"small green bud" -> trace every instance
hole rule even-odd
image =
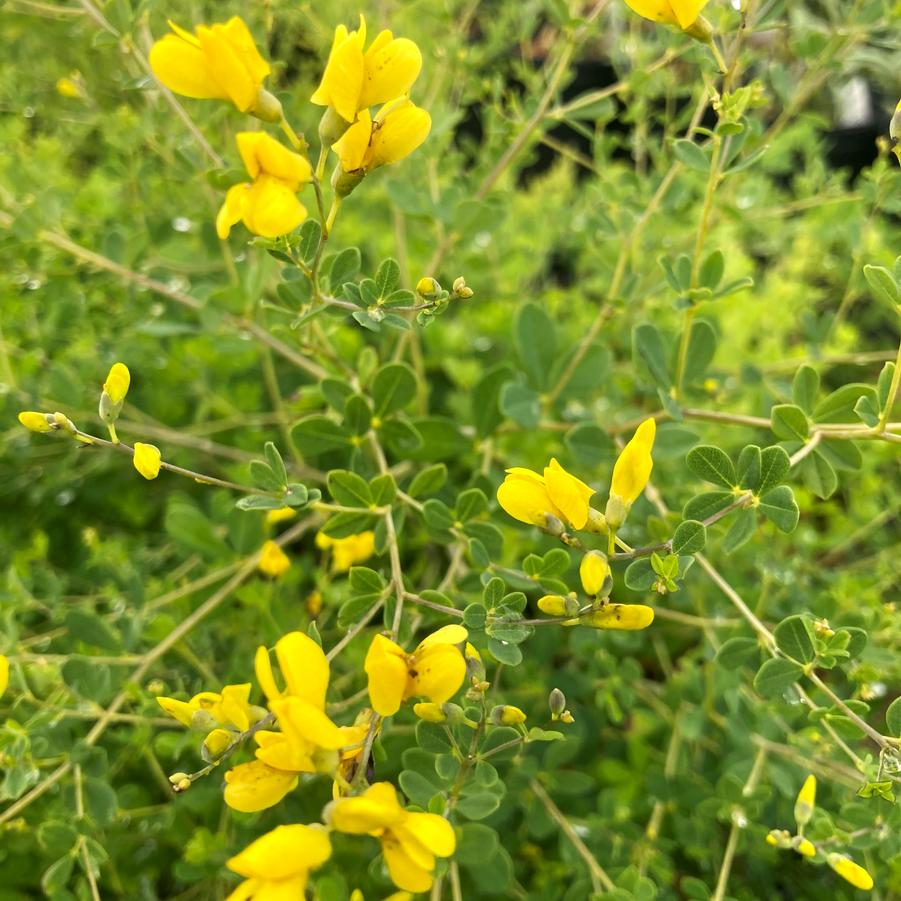
[[[566,709],[566,699],[564,693],[559,689],[554,687],[549,695],[548,702],[553,721],[559,719]]]

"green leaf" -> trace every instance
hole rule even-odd
[[[540,398],[539,394],[527,385],[516,382],[509,382],[502,389],[500,400],[500,408],[504,415],[508,417],[525,429],[531,429],[538,425],[541,411]]]
[[[301,259],[308,264],[312,262],[318,249],[321,239],[321,227],[318,221],[314,219],[307,219],[303,224],[300,230],[299,239],[299,251]]]
[[[288,481],[287,471],[282,457],[275,444],[271,441],[264,444],[264,456],[269,467],[279,481],[281,487],[286,486]]]
[[[219,534],[213,523],[190,501],[176,497],[169,501],[165,518],[165,528],[168,534],[184,549],[198,552],[209,558],[224,557],[230,556],[232,552]],[[276,501],[277,506],[283,505]]]
[[[422,807],[427,807],[430,799],[441,791],[441,787],[433,783],[421,774],[413,770],[403,770],[398,777],[398,784],[406,796],[414,803]]]
[[[755,445],[747,445],[742,450],[739,456],[736,472],[739,487],[756,491],[760,485],[762,465],[762,457],[760,448]]]
[[[792,398],[794,403],[809,415],[813,412],[819,390],[820,380],[819,375],[814,368],[806,364],[802,364],[795,374],[792,385]]]
[[[704,548],[707,539],[706,528],[701,522],[694,520],[685,520],[676,529],[672,541],[672,552],[677,555],[684,554],[695,554]]]
[[[518,356],[532,386],[541,391],[549,387],[549,378],[556,356],[557,349],[554,323],[542,305],[527,303],[521,307],[516,320],[515,329],[516,344]]]
[[[682,511],[683,519],[703,521],[735,502],[735,495],[730,491],[717,490],[703,493],[694,497],[687,502]]]
[[[887,727],[890,735],[897,737],[901,737],[901,697],[897,697],[889,706],[886,710],[885,717]]]
[[[785,440],[804,440],[809,432],[809,424],[806,416],[800,407],[790,404],[781,404],[773,407],[771,413],[771,427],[774,434],[779,438]]]
[[[389,473],[385,473],[370,480],[370,489],[373,503],[378,506],[386,506],[392,504],[397,495],[397,486],[393,476]]]
[[[266,511],[280,509],[287,505],[287,499],[282,499],[260,495],[250,495],[237,500],[234,506],[243,511],[264,510]]]
[[[372,494],[368,483],[360,476],[355,473],[345,470],[332,470],[327,477],[327,486],[331,495],[337,503],[343,506],[367,508],[373,503]]]
[[[478,517],[486,513],[488,508],[488,500],[484,493],[479,488],[472,488],[464,491],[458,496],[455,508],[457,519],[462,522]]]
[[[321,528],[322,532],[333,538],[343,538],[358,534],[372,527],[373,516],[362,510],[358,513],[344,512],[335,514],[329,518]]]
[[[719,448],[711,445],[699,445],[691,450],[686,457],[686,462],[690,470],[701,479],[730,489],[738,483],[738,479],[735,469],[729,456]]]
[[[838,486],[838,480],[834,467],[822,456],[813,452],[802,463],[801,468],[805,481],[812,492],[822,499],[828,499],[836,490]]]
[[[500,798],[494,794],[486,792],[462,796],[456,806],[456,811],[463,816],[471,820],[481,820],[493,813],[500,805]]]
[[[305,458],[313,457],[333,451],[347,449],[351,446],[351,434],[345,427],[322,415],[311,415],[300,420],[292,427],[292,436],[299,450]]]
[[[265,462],[257,460],[252,460],[249,465],[250,476],[254,486],[263,490],[277,492],[283,490],[284,484]]]
[[[422,470],[414,477],[406,493],[415,498],[436,493],[445,484],[447,477],[447,466],[443,463],[437,463]]]
[[[730,554],[745,544],[753,535],[756,529],[758,517],[756,511],[752,508],[743,508],[736,511],[732,518],[732,523],[723,541],[723,549],[726,554]]]
[[[65,626],[71,638],[89,645],[111,651],[117,651],[121,649],[121,638],[116,630],[93,611],[73,607],[67,610],[65,618]]]
[[[861,453],[856,444],[852,441],[837,439],[832,441],[827,438],[816,447],[814,452],[830,463],[838,470],[855,471],[860,469],[863,461]],[[868,400],[865,395],[860,401]]]
[[[666,362],[666,350],[659,332],[655,326],[649,323],[642,323],[633,329],[633,358],[644,362],[655,384],[666,391],[672,386]]]
[[[454,518],[452,512],[442,501],[433,498],[426,501],[423,508],[423,517],[427,525],[431,528],[439,531],[443,531],[451,529],[454,523]]]
[[[517,644],[505,642],[491,637],[488,642],[488,650],[498,662],[511,666],[518,666],[522,661],[522,653]]]
[[[386,258],[380,265],[375,276],[375,280],[378,291],[381,298],[386,298],[399,288],[401,279],[400,269],[397,261],[391,258]]]
[[[564,435],[564,443],[577,462],[585,466],[596,466],[608,457],[613,447],[612,442],[608,435],[597,426],[589,423],[581,423],[573,428]]]
[[[673,142],[673,153],[677,160],[687,167],[696,171],[707,173],[710,166],[710,162],[707,156],[701,148],[689,139],[679,139]]]
[[[872,386],[864,383],[850,383],[839,388],[832,392],[815,407],[813,417],[816,422],[840,422],[849,420],[856,404],[861,396],[868,395],[877,401],[876,391]]]
[[[350,587],[355,593],[364,594],[377,594],[381,593],[385,586],[385,582],[382,576],[377,572],[369,568],[360,566],[352,566],[349,572],[349,581]]]
[[[791,488],[785,485],[780,485],[761,496],[758,511],[773,523],[780,530],[787,533],[793,532],[799,522],[799,509]]]
[[[863,267],[864,276],[873,292],[874,296],[895,306],[901,304],[901,291],[891,272],[884,267],[868,264]]]
[[[705,320],[695,320],[692,325],[685,360],[683,375],[683,381],[686,386],[699,381],[703,378],[715,354],[717,346],[717,338],[715,330],[710,323]]]
[[[781,658],[773,658],[766,661],[760,668],[755,676],[753,684],[756,691],[765,698],[772,698],[780,695],[797,682],[802,673],[801,667],[791,661]]]
[[[359,248],[354,247],[348,247],[336,255],[332,261],[329,271],[329,283],[335,292],[345,283],[352,281],[360,271],[361,259]]]
[[[347,398],[344,408],[344,424],[354,436],[361,436],[366,434],[370,428],[372,417],[372,411],[367,400],[362,395],[354,394]]]
[[[471,407],[473,424],[478,437],[482,438],[493,433],[504,418],[500,408],[500,399],[502,388],[513,376],[513,370],[508,364],[503,363],[495,366],[485,372],[474,386],[471,395]]]
[[[41,887],[45,895],[51,898],[57,897],[65,888],[71,878],[74,866],[75,858],[68,854],[61,857],[45,870],[41,878]]]
[[[383,417],[404,407],[414,398],[416,391],[416,379],[412,369],[406,363],[391,363],[382,367],[376,374],[372,387],[372,394],[375,405],[375,415]]]
[[[776,445],[764,449],[761,453],[760,474],[760,480],[755,492],[759,495],[764,494],[783,482],[790,472],[791,464],[789,456],[785,449]]]
[[[650,560],[646,558],[640,558],[630,563],[625,572],[624,579],[626,587],[634,591],[649,591],[659,576],[653,570]]]
[[[725,258],[723,252],[718,249],[710,253],[701,265],[698,276],[698,282],[699,286],[715,290],[721,282],[724,273],[725,265]]]
[[[778,648],[787,656],[802,664],[811,662],[817,657],[813,641],[813,633],[807,616],[796,614],[783,619],[774,629],[774,635]]]
[[[478,630],[484,629],[487,618],[487,611],[484,605],[477,602],[469,605],[463,610],[463,625],[469,629]]]
[[[460,837],[455,850],[454,859],[464,866],[471,867],[480,866],[489,862],[498,850],[499,840],[497,832],[489,827],[479,823],[465,823],[460,828]]]
[[[731,671],[735,670],[748,663],[759,653],[760,647],[757,640],[752,638],[738,637],[729,639],[721,645],[715,657],[715,662],[725,669]]]

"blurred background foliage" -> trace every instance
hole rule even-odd
[[[7,0],[0,12],[0,456],[0,650],[15,661],[10,690],[0,703],[0,799],[8,806],[66,762],[74,767],[45,794],[0,827],[0,899],[90,897],[76,843],[99,865],[102,898],[222,898],[232,884],[223,860],[277,822],[314,822],[331,792],[326,780],[313,780],[275,809],[251,818],[224,809],[217,773],[174,798],[165,776],[195,766],[197,738],[161,719],[153,697],[248,680],[254,647],[310,622],[305,600],[314,589],[325,598],[318,625],[328,647],[340,638],[334,612],[349,595],[345,578],[331,576],[310,530],[289,548],[294,566],[279,583],[251,576],[219,610],[134,683],[127,680],[138,660],[214,590],[191,582],[217,572],[220,585],[265,539],[262,514],[236,512],[231,495],[168,476],[146,484],[121,457],[27,434],[14,420],[19,409],[64,410],[81,428],[97,429],[97,393],[111,362],[126,360],[134,378],[119,433],[159,445],[170,462],[246,483],[248,461],[299,417],[323,407],[319,382],[277,354],[248,322],[306,354],[311,338],[278,310],[279,263],[237,233],[224,245],[215,236],[215,170],[238,167],[236,113],[224,105],[185,101],[184,108],[218,162],[164,100],[140,60],[169,17],[184,25],[243,15],[275,67],[271,83],[296,128],[314,136],[319,112],[309,104],[336,24],[358,16],[418,41],[426,61],[415,99],[434,117],[428,143],[404,164],[369,177],[342,209],[333,244],[361,247],[364,274],[394,255],[408,285],[429,274],[448,286],[461,273],[477,294],[400,344],[422,376],[413,415],[437,417],[419,461],[447,463],[450,474],[443,500],[472,485],[492,497],[506,465],[539,467],[552,455],[597,487],[606,485],[622,426],[661,408],[653,384],[633,361],[632,328],[648,320],[674,340],[683,322],[657,259],[692,251],[706,176],[684,166],[634,244],[618,296],[606,296],[621,248],[673,160],[672,148],[718,76],[703,47],[609,3],[586,29],[591,5],[561,0],[336,3],[177,3],[118,0],[100,6]],[[662,620],[638,635],[540,629],[527,643],[521,668],[494,674],[495,691],[542,723],[549,689],[561,687],[576,718],[564,742],[529,748],[506,775],[506,799],[461,850],[464,897],[585,898],[592,890],[584,865],[528,782],[537,774],[626,898],[711,898],[736,805],[746,819],[725,898],[852,898],[856,893],[827,870],[763,844],[767,829],[789,825],[793,797],[810,767],[821,778],[817,826],[873,872],[883,900],[901,893],[897,809],[887,801],[854,797],[862,779],[837,741],[800,704],[761,701],[750,688],[750,670],[716,667],[714,653],[726,638],[751,634],[696,566],[679,592],[659,602],[702,622]],[[719,342],[709,373],[687,396],[690,407],[767,418],[804,360],[819,370],[825,393],[853,381],[872,383],[898,346],[898,314],[874,299],[862,274],[862,264],[894,265],[901,208],[901,176],[884,134],[899,95],[899,4],[885,0],[777,2],[754,2],[741,79],[760,81],[763,105],[750,113],[750,145],[769,148],[753,165],[722,183],[707,245],[724,253],[727,280],[751,277],[754,288],[703,307]],[[804,611],[870,633],[864,655],[835,678],[838,693],[868,701],[875,726],[898,686],[898,461],[894,444],[862,442],[863,463],[825,500],[795,479],[801,526],[787,537],[767,526],[730,557],[709,548],[719,570],[765,621]],[[471,433],[479,379],[497,363],[519,368],[513,321],[525,301],[537,301],[555,321],[558,359],[577,346],[605,300],[611,307],[586,365],[539,427],[524,430],[505,418],[486,449]],[[701,489],[681,460],[699,440],[737,452],[745,443],[773,443],[769,430],[694,419],[661,424],[653,481],[673,511]],[[389,894],[377,868],[360,868],[359,845],[337,839],[317,897],[340,898],[359,885],[370,898]],[[353,368],[394,355],[401,332],[367,332],[348,318],[326,322],[336,353]],[[405,571],[419,589],[438,587],[448,568],[448,550],[412,518],[404,535]],[[550,550],[554,542],[491,512],[506,541],[497,565],[518,568],[525,554]],[[408,713],[386,732],[376,774],[395,781],[414,724]],[[366,641],[355,641],[337,668],[333,701],[360,690]],[[635,545],[669,534],[647,499],[638,503],[624,537]],[[479,571],[462,565],[448,590],[459,607],[479,597]],[[704,14],[732,40],[740,17],[730,4],[715,0]],[[96,742],[85,738],[120,689],[128,701]],[[766,769],[751,795],[741,793],[761,747]],[[851,724],[834,726],[862,757],[871,751]],[[565,439],[582,423],[597,426],[588,443]],[[180,292],[202,303],[196,311],[172,298]]]

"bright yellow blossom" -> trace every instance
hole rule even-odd
[[[813,843],[809,840],[800,836],[796,836],[793,841],[793,848],[804,857],[811,858],[815,856],[817,852],[817,850]]]
[[[300,188],[312,178],[312,170],[306,158],[289,150],[265,132],[240,132],[236,137],[239,152],[253,183],[240,183],[230,187],[216,220],[217,235],[223,240],[228,237],[232,227],[240,221],[253,233],[264,237],[274,238],[291,232],[304,221],[308,212],[296,195]]]
[[[794,817],[799,827],[802,827],[810,821],[815,807],[816,783],[816,778],[812,773],[807,777],[797,797],[794,808]]]
[[[589,501],[596,491],[562,468],[556,459],[552,459],[542,475],[525,468],[517,467],[507,470],[507,476],[497,491],[498,502],[508,514],[519,521],[544,527],[548,515],[569,523],[576,529],[583,529],[589,520]]]
[[[78,70],[74,70],[69,77],[62,77],[57,80],[56,87],[58,94],[68,99],[81,99],[84,95],[83,80],[81,74]]]
[[[9,659],[4,655],[0,655],[0,697],[3,696],[8,686],[9,680]]]
[[[31,431],[42,433],[53,431],[55,428],[51,421],[46,414],[40,412],[30,411],[23,411],[18,414],[18,420],[23,426]]]
[[[246,901],[254,898],[258,901],[281,901],[304,898],[309,872],[321,866],[331,856],[331,847],[327,831],[323,827],[295,824],[279,826],[255,841],[237,855],[227,861],[227,867],[246,879],[228,897],[225,901]]]
[[[154,480],[159,474],[161,466],[161,454],[158,448],[153,445],[139,442],[135,442],[134,449],[133,464],[136,470],[147,480]]]
[[[121,404],[124,400],[130,386],[130,373],[128,367],[121,362],[117,362],[111,367],[106,380],[103,386],[103,390],[109,397],[111,402],[115,405]]]
[[[612,477],[610,494],[605,512],[606,521],[611,530],[610,536],[612,548],[613,542],[613,532],[620,527],[625,520],[632,505],[644,490],[650,477],[653,465],[651,453],[656,433],[656,421],[650,418],[642,422],[631,439],[621,452],[614,466]]]
[[[489,716],[489,721],[497,725],[512,726],[520,725],[526,722],[527,717],[524,711],[517,707],[510,705],[498,705],[491,710]]]
[[[454,830],[448,821],[437,814],[409,812],[399,805],[395,789],[390,783],[380,782],[371,786],[360,796],[343,798],[332,803],[327,810],[326,816],[332,828],[343,833],[372,835],[380,840],[385,861],[392,880],[398,888],[412,892],[427,892],[432,886],[436,857],[449,857],[454,853],[456,845]]]
[[[340,171],[336,172],[334,183],[338,194],[344,196],[350,193],[363,176],[375,169],[404,159],[424,142],[431,129],[431,118],[428,112],[416,106],[406,98],[400,98],[385,104],[373,119],[367,109],[363,110],[356,121],[333,146],[340,160]]]
[[[274,525],[284,521],[290,520],[296,516],[296,509],[286,506],[278,509],[271,510],[266,513],[265,519],[266,525]]]
[[[827,857],[827,863],[836,873],[856,888],[867,891],[873,888],[874,882],[868,871],[843,855],[836,853],[829,853]]]
[[[310,99],[314,104],[329,107],[347,124],[353,123],[359,111],[384,103],[406,94],[418,76],[422,65],[421,52],[413,41],[403,38],[395,38],[388,29],[380,32],[368,49],[364,51],[366,39],[366,22],[361,14],[359,28],[351,33],[342,23],[336,27],[332,48],[319,86]]]
[[[369,559],[375,552],[374,532],[370,530],[343,538],[332,538],[321,532],[317,533],[315,543],[318,548],[331,551],[332,559],[331,567],[333,572],[339,573],[346,572],[355,564],[362,563]]]
[[[368,677],[368,690],[373,709],[382,716],[390,716],[397,712],[404,701],[412,697],[424,697],[438,705],[447,701],[458,691],[466,675],[466,662],[458,646],[468,638],[467,630],[459,625],[447,625],[423,640],[412,654],[407,654],[399,645],[382,635],[375,635],[363,664]]]
[[[654,617],[654,609],[645,605],[637,605],[610,603],[603,606],[574,620],[568,621],[563,625],[583,625],[593,628],[608,630],[634,631],[644,629],[652,624]]]
[[[289,557],[275,541],[267,540],[264,544],[261,550],[258,568],[266,575],[277,578],[284,574],[291,567],[291,562]]]
[[[197,99],[223,99],[232,102],[239,111],[252,114],[268,121],[278,121],[281,117],[281,108],[276,98],[263,89],[262,84],[271,71],[269,63],[263,59],[246,24],[237,16],[223,24],[199,25],[192,34],[169,21],[172,32],[154,43],[149,55],[150,65],[158,79],[168,88],[178,94]]]
[[[157,702],[164,711],[186,726],[206,729],[213,723],[243,732],[266,713],[263,709],[249,703],[251,683],[224,686],[221,692],[202,692],[193,696],[189,701],[182,701],[168,697],[157,697]]]
[[[626,4],[635,12],[641,16],[652,21],[677,27],[696,39],[706,42],[711,38],[711,27],[700,15],[708,0],[625,0]]]
[[[609,574],[609,569],[607,558],[601,551],[591,550],[583,556],[580,566],[580,579],[585,593],[590,596],[595,596],[600,592]]]

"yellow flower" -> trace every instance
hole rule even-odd
[[[111,368],[102,389],[109,397],[111,402],[115,405],[121,404],[124,400],[130,385],[130,372],[125,364],[117,362]]]
[[[246,25],[238,16],[223,24],[199,25],[192,34],[169,21],[172,32],[154,43],[149,55],[150,65],[158,79],[174,93],[197,99],[223,99],[232,102],[239,111],[253,114],[268,121],[279,121],[281,108],[277,100],[261,86],[271,71],[270,65],[262,58]]]
[[[635,12],[646,19],[663,24],[673,25],[688,33],[692,36],[703,40],[702,34],[709,36],[709,25],[705,28],[698,22],[701,12],[708,0],[625,0],[626,4]],[[706,21],[700,21],[706,25]]]
[[[62,77],[57,80],[56,85],[57,92],[62,96],[69,99],[78,99],[84,96],[83,83],[82,77],[80,72],[76,70],[72,72],[70,77]]]
[[[585,593],[590,596],[596,595],[600,592],[609,573],[609,568],[606,556],[598,550],[591,550],[583,556],[580,566],[580,578]]]
[[[568,522],[576,529],[583,529],[589,520],[589,500],[596,492],[560,466],[556,459],[551,459],[542,476],[530,470],[518,467],[507,470],[507,476],[497,491],[498,502],[507,513],[519,521],[544,527],[547,515],[551,515],[564,522]]]
[[[628,505],[632,504],[644,490],[650,477],[653,465],[651,453],[656,433],[656,421],[650,418],[642,422],[631,439],[620,454],[614,466],[611,488],[611,494],[619,497]]]
[[[319,86],[310,99],[314,104],[329,107],[346,123],[353,123],[359,111],[391,100],[406,94],[418,76],[422,65],[421,52],[413,41],[403,38],[394,38],[389,30],[381,31],[365,53],[366,23],[361,14],[359,29],[351,32],[342,24],[336,27],[332,48]]]
[[[264,715],[265,711],[249,702],[251,683],[224,686],[221,692],[202,692],[194,696],[187,702],[168,697],[157,697],[157,702],[164,711],[186,726],[207,729],[213,722],[243,732]]]
[[[436,857],[449,857],[454,853],[456,845],[454,830],[448,821],[436,814],[408,812],[398,802],[394,787],[390,783],[380,782],[371,786],[360,796],[344,798],[333,802],[327,810],[327,817],[334,830],[351,834],[367,834],[379,838],[387,867],[392,880],[398,888],[411,892],[423,892],[431,889]]]
[[[325,700],[330,674],[329,664],[320,646],[301,632],[291,632],[276,642],[275,651],[286,686],[284,690],[278,689],[267,648],[258,648],[255,661],[257,679],[279,724],[280,732],[262,730],[255,733],[258,760],[234,767],[226,776],[225,800],[229,806],[245,812],[262,810],[275,804],[297,785],[297,773],[333,772],[339,763],[339,750],[359,742],[359,731],[351,727],[338,727],[325,715]]]
[[[398,98],[382,107],[375,117],[371,118],[368,110],[363,110],[357,120],[334,146],[344,173],[360,176],[364,175],[379,167],[400,161],[411,153],[423,143],[430,132],[431,120],[429,113],[404,98]]]
[[[489,717],[490,721],[496,725],[512,726],[519,725],[525,722],[527,718],[525,713],[519,708],[511,705],[500,705],[493,708],[490,712]]]
[[[324,550],[330,550],[332,555],[331,569],[337,573],[346,572],[355,564],[362,563],[369,559],[375,552],[374,532],[370,530],[343,538],[335,539],[328,536],[321,532],[317,533],[315,541],[317,547]]]
[[[266,525],[274,525],[284,521],[292,519],[296,516],[296,509],[287,506],[275,510],[271,510],[266,513],[265,519]]]
[[[569,621],[564,625],[573,625],[580,624],[598,629],[632,631],[645,629],[653,623],[654,613],[653,608],[643,605],[635,605],[611,603],[604,606],[575,620]]]
[[[240,221],[253,233],[264,237],[274,238],[291,232],[304,221],[308,212],[295,194],[312,178],[312,170],[306,158],[289,150],[265,132],[240,132],[236,137],[238,148],[246,169],[254,182],[236,184],[230,188],[216,218],[217,235],[223,240],[228,237],[232,227]]]
[[[366,657],[364,667],[368,677],[368,690],[373,709],[382,716],[390,716],[397,712],[404,701],[412,697],[424,697],[437,704],[445,703],[458,691],[466,676],[466,662],[458,646],[468,638],[467,630],[459,625],[447,625],[424,639],[410,656],[399,645],[382,635],[375,635]]]
[[[291,567],[291,560],[277,543],[271,540],[267,540],[261,549],[258,567],[264,574],[278,579],[283,574]]]
[[[218,728],[211,731],[204,739],[203,746],[210,759],[215,759],[221,756],[232,743],[234,738],[234,734],[225,729]]]
[[[836,873],[856,888],[863,890],[869,890],[873,888],[874,882],[871,875],[863,868],[848,858],[838,853],[829,853],[827,857],[827,863]]]
[[[133,464],[135,468],[145,479],[152,480],[156,478],[159,474],[161,466],[161,454],[158,448],[154,445],[136,442],[134,448]]]
[[[55,430],[54,426],[46,414],[40,412],[28,411],[23,411],[18,414],[18,421],[26,428],[32,431],[41,433]]]
[[[294,824],[279,826],[252,843],[240,853],[227,861],[228,868],[246,878],[229,896],[225,901],[245,901],[255,897],[261,901],[304,898],[309,872],[321,866],[331,856],[331,847],[327,831],[323,827]]]
[[[429,723],[438,724],[447,722],[448,718],[443,708],[443,705],[431,702],[418,702],[413,707],[413,712],[419,718]]]
[[[809,840],[800,836],[796,836],[792,841],[792,845],[795,850],[804,857],[811,858],[816,855],[816,848],[813,843]]]
[[[2,697],[7,689],[9,681],[9,661],[7,657],[3,655],[0,655],[0,697]]]
[[[794,808],[794,817],[799,827],[802,827],[810,821],[815,807],[816,783],[816,777],[811,773],[806,779],[797,797]]]

